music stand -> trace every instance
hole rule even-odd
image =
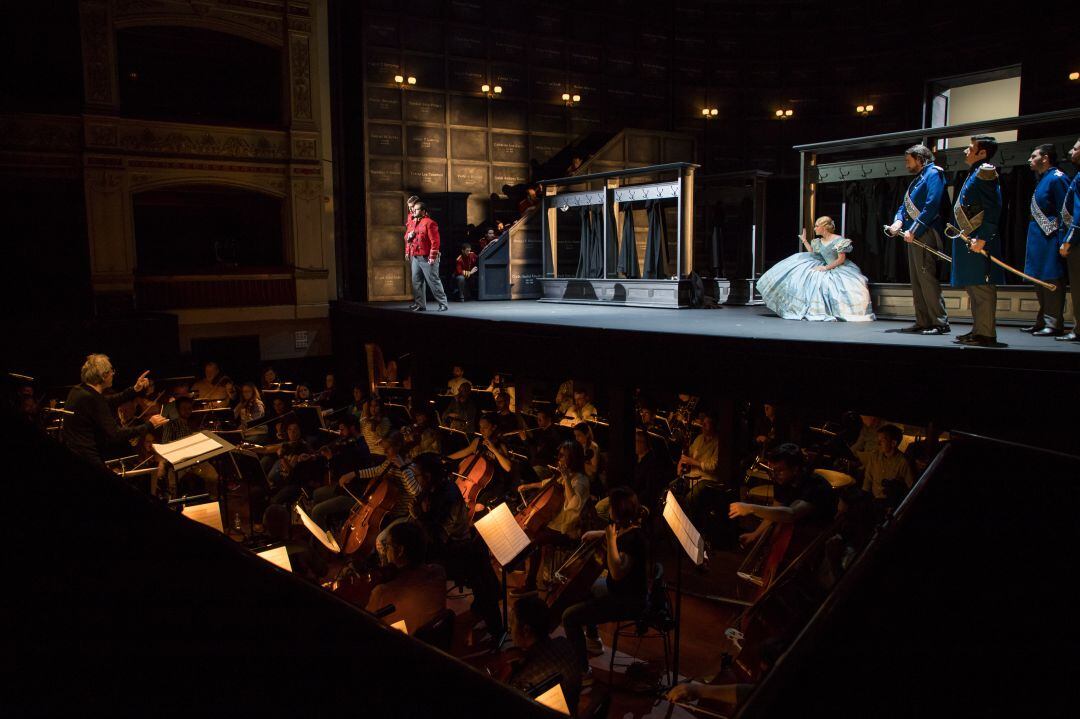
[[[701,565],[706,558],[704,539],[679,504],[673,493],[668,490],[664,506],[663,517],[686,553],[696,565]],[[679,674],[681,615],[682,583],[682,553],[678,552],[677,556],[676,595],[672,682],[677,685]]]
[[[184,506],[182,510],[182,514],[189,519],[209,527],[225,534],[221,506],[216,502],[209,501],[199,504],[192,504]]]
[[[213,432],[204,430],[170,443],[153,445],[154,452],[173,468],[177,473],[218,456],[231,453],[236,447]],[[219,500],[223,515],[228,518],[228,488],[224,485],[219,485]],[[227,537],[230,532],[223,530]]]
[[[289,572],[293,571],[286,546],[283,542],[282,544],[274,545],[255,552],[256,555]]]
[[[319,434],[319,430],[325,428],[325,419],[322,409],[316,405],[294,405],[291,410],[300,426],[303,437],[311,437]]]
[[[475,528],[500,566],[503,594],[503,626],[508,628],[508,595],[506,573],[506,568],[523,556],[532,543],[511,512],[506,502],[504,502],[473,523]]]

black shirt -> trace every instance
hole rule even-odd
[[[467,509],[460,490],[454,482],[447,481],[421,497],[414,507],[418,520],[434,543],[440,546],[432,547],[437,551],[452,541],[462,541],[469,538],[470,528]]]
[[[790,507],[797,501],[803,501],[813,506],[814,510],[806,519],[821,525],[831,522],[836,513],[838,501],[836,494],[829,483],[819,475],[806,472],[802,472],[786,484],[775,484],[775,499],[782,504]]]
[[[85,383],[72,388],[67,398],[64,409],[75,413],[65,418],[62,434],[63,443],[75,454],[95,464],[103,464],[102,454],[107,452],[112,445],[145,435],[152,428],[149,422],[126,428],[120,427],[114,415],[114,408],[133,399],[137,395],[133,387],[106,397]]]
[[[642,505],[651,509],[655,507],[661,491],[670,483],[673,478],[671,462],[654,450],[650,450],[641,458],[636,460],[633,471],[632,487],[637,494]]]
[[[608,590],[612,595],[627,599],[636,599],[645,600],[647,592],[647,569],[646,565],[647,549],[645,533],[638,526],[625,531],[617,537],[616,543],[620,554],[627,554],[630,558],[630,564],[629,573],[621,579],[616,580],[609,575],[607,581]]]
[[[556,465],[558,460],[558,449],[565,440],[562,434],[556,425],[552,425],[545,429],[536,429],[529,434],[529,443],[532,454],[532,460],[535,465],[542,466],[549,466]]]

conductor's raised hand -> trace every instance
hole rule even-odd
[[[148,376],[150,372],[147,370],[142,373],[136,381],[134,385],[134,389],[136,392],[140,392],[147,388],[150,383]]]

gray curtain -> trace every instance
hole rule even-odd
[[[576,272],[576,278],[600,278],[603,274],[603,248],[600,240],[601,232],[600,223],[597,223],[599,211],[582,208],[580,214],[580,242],[579,259]]]
[[[636,245],[636,240],[633,213],[628,205],[623,208],[622,242],[619,247],[617,263],[617,273],[629,279],[640,278],[640,273]]]
[[[618,247],[618,239],[614,223],[614,213],[612,208],[608,206],[610,222],[608,223],[606,241],[604,245],[606,256],[607,277],[617,277]],[[602,234],[603,231],[603,215],[599,219]]]
[[[653,200],[646,203],[646,210],[648,215],[649,223],[645,252],[645,263],[643,273],[644,278],[648,279],[669,278],[670,274],[668,263],[666,233],[666,220],[662,201]]]

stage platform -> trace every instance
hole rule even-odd
[[[891,332],[910,322],[818,323],[781,320],[763,306],[673,310],[552,304],[521,300],[517,301],[452,303],[448,312],[410,312],[407,303],[335,303],[335,342],[378,341],[403,351],[422,352],[444,373],[441,363],[455,361],[543,377],[596,377],[633,386],[685,387],[687,391],[756,394],[782,401],[787,398],[844,408],[881,406],[883,414],[903,407],[919,415],[967,420],[974,414],[993,420],[1047,417],[1054,405],[1080,401],[1080,344],[1030,336],[1011,326],[1000,326],[998,338],[1009,346],[998,349],[954,345],[955,336],[970,330],[970,324],[955,323],[951,335],[927,336]],[[991,427],[965,421],[963,426],[988,431]]]

